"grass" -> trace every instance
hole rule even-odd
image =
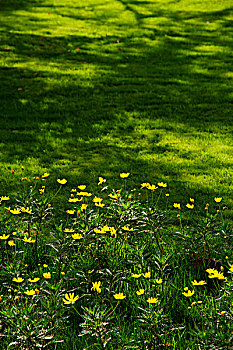
[[[193,196],[206,200],[217,195],[226,196],[232,189],[232,96],[231,85],[232,81],[231,60],[232,14],[231,1],[181,1],[177,2],[159,1],[86,1],[85,6],[71,0],[47,1],[2,1],[0,56],[1,68],[0,72],[1,86],[0,93],[1,105],[0,148],[0,177],[3,194],[16,190],[11,168],[18,174],[22,165],[33,175],[48,171],[59,177],[68,174],[69,180],[75,182],[77,178],[91,184],[97,176],[107,176],[112,186],[119,186],[116,175],[121,171],[128,171],[136,176],[139,182],[155,180],[169,182],[176,201]],[[233,202],[227,197],[229,208]]]
[[[84,5],[74,0],[0,0],[1,13],[0,30],[0,254],[0,335],[4,349],[30,350],[40,348],[59,350],[98,349],[120,350],[185,349],[232,350],[232,196],[232,118],[232,4],[230,0],[214,1],[120,0],[116,1],[86,0]],[[71,190],[84,183],[92,196],[73,203],[68,200],[77,194]],[[161,185],[153,192],[148,185],[142,190],[140,184],[147,182],[157,185],[159,181],[168,184],[166,188]],[[103,198],[104,208],[97,207],[93,201],[94,196]],[[56,179],[68,179],[67,184],[58,186]],[[207,283],[200,286],[192,285],[195,279]],[[131,174],[124,180],[118,175],[124,172]],[[194,198],[194,209],[188,209],[186,205],[191,203]],[[98,185],[100,175],[108,181]],[[73,209],[75,214],[66,214],[67,209]],[[21,211],[17,214],[9,211],[14,208]],[[180,204],[182,209],[174,208],[174,203]],[[123,299],[117,299],[118,293],[123,293]],[[212,267],[212,276],[205,271]],[[41,176],[47,172],[51,175],[46,178]],[[38,277],[39,282],[28,281]],[[222,198],[218,204],[214,198]]]
[[[0,197],[0,249],[2,262],[0,273],[0,332],[2,348],[19,350],[48,349],[64,350],[75,349],[141,350],[164,349],[195,349],[232,350],[232,292],[233,288],[232,227],[226,222],[224,212],[221,208],[224,203],[222,198],[215,198],[202,216],[198,215],[187,225],[183,221],[194,209],[173,204],[167,194],[167,184],[160,183],[155,191],[152,184],[144,184],[140,190],[129,189],[129,173],[121,176],[122,188],[116,191],[106,187],[107,179],[97,180],[93,194],[83,184],[75,187],[65,179],[57,181],[48,175],[34,179],[33,188],[26,182],[22,182],[17,197]],[[62,193],[67,203],[61,220],[54,209],[58,193]],[[50,196],[48,178],[57,192]],[[189,206],[201,205],[191,198]],[[142,192],[146,192],[146,201],[141,200]],[[163,204],[163,209],[158,204],[160,200]]]

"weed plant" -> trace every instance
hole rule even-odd
[[[171,202],[167,182],[143,183],[131,188],[128,183],[130,173],[120,173],[119,180],[123,183],[119,189],[111,189],[106,179],[99,177],[95,185],[95,191],[90,192],[87,184],[71,184],[65,179],[51,179],[49,172],[36,177],[31,185],[25,179],[14,198],[5,193],[0,197],[0,250],[1,258],[0,281],[0,326],[1,348],[18,350],[49,349],[63,350],[78,349],[136,349],[141,350],[164,349],[231,349],[233,337],[233,313],[232,308],[233,274],[232,247],[233,240],[232,227],[226,222],[224,199],[220,197],[209,198],[209,203],[200,203],[199,198],[189,198],[185,204]],[[62,214],[53,209],[61,192],[67,199],[67,208]],[[190,213],[198,206],[201,215],[195,214],[195,220],[190,220]],[[48,189],[50,180],[57,189],[52,196]]]

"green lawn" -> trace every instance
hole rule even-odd
[[[232,226],[233,155],[232,70],[233,5],[231,0],[84,0],[0,0],[0,296],[0,338],[5,350],[32,350],[36,349],[67,350],[158,350],[232,350],[233,239]],[[69,180],[64,186],[57,183],[57,178]],[[120,173],[131,173],[125,180],[120,177]],[[100,175],[107,181],[98,184]],[[88,185],[86,189],[77,187],[82,184]],[[159,188],[152,190],[159,181]],[[95,204],[94,196],[100,197]],[[47,172],[51,175],[42,177]]]
[[[69,179],[91,183],[96,176],[104,176],[117,187],[118,172],[127,171],[134,175],[132,182],[165,181],[169,183],[175,199],[192,196],[201,197],[208,201],[215,195],[227,196],[226,200],[229,206],[232,202],[228,195],[232,190],[232,134],[233,130],[232,105],[232,24],[233,18],[231,1],[188,0],[178,1],[152,1],[122,0],[116,1],[88,0],[84,2],[67,0],[1,0],[0,43],[0,97],[1,105],[0,142],[1,186],[4,193],[15,189],[11,168],[18,174],[22,164],[29,175],[41,174],[46,170],[59,176],[66,175]]]

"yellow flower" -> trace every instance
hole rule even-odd
[[[129,225],[126,225],[122,227],[123,230],[128,231],[133,231],[133,228],[129,228]]]
[[[47,264],[43,264],[43,267],[46,268],[49,266]]]
[[[195,280],[190,282],[193,283],[191,284],[195,286],[204,285],[208,283],[202,280],[198,282]]]
[[[209,276],[208,274],[208,278],[219,278],[217,279],[222,280],[226,279],[223,274],[224,273],[222,273],[215,269],[207,269],[206,272],[208,272]]]
[[[190,202],[193,203],[194,203],[194,199],[192,198],[190,198]]]
[[[98,185],[100,185],[105,182],[106,182],[106,179],[102,178],[104,177],[99,177],[99,180]]]
[[[127,297],[122,294],[124,293],[117,293],[119,294],[115,294],[114,297],[114,298],[118,300],[121,300]]]
[[[157,279],[155,280],[157,284],[161,284],[162,283],[162,279],[160,278],[161,279]]]
[[[154,190],[158,188],[157,186],[153,184],[151,186],[150,184],[146,187],[153,192]]]
[[[26,209],[22,207],[21,206],[21,210],[20,208],[21,212],[22,212],[30,214],[34,214],[32,212],[32,208],[31,210],[27,207]]]
[[[180,211],[181,207],[180,203],[175,203],[174,202],[173,207],[179,209]]]
[[[221,311],[220,313],[223,317],[226,313],[226,311]]]
[[[81,191],[83,192],[77,192],[77,195],[81,196],[85,196],[88,197],[92,195],[92,193],[85,192]]]
[[[82,204],[81,209],[81,211],[87,210],[86,209],[88,205],[86,204]]]
[[[38,278],[30,279],[29,277],[28,281],[34,283],[38,282],[40,279],[41,278],[36,277]]]
[[[67,180],[65,179],[57,179],[57,182],[62,185],[63,185],[67,183]]]
[[[42,175],[42,178],[46,178],[51,175],[48,173],[44,173],[44,175]]]
[[[233,272],[233,264],[232,264],[229,270],[229,271]]]
[[[65,272],[62,271],[61,274],[63,277],[65,274]]]
[[[117,238],[117,236],[116,229],[113,227],[112,226],[110,230],[111,233],[111,237]]]
[[[95,206],[100,207],[101,207],[101,208],[105,206],[105,204],[103,203],[95,203]]]
[[[31,289],[33,290],[28,291],[30,290],[28,290],[25,292],[24,293],[30,296],[35,295],[36,294],[35,290]]]
[[[24,281],[24,279],[20,277],[16,278],[15,277],[11,280],[14,282],[20,283]]]
[[[69,198],[69,202],[71,203],[75,203],[81,201],[82,201],[82,197],[81,199],[75,198]]]
[[[17,235],[17,232],[12,232],[12,235]]]
[[[35,243],[36,240],[34,240],[30,237],[28,238],[25,236],[23,240],[24,242],[29,243]]]
[[[86,189],[86,185],[79,185],[78,187],[81,191]]]
[[[144,289],[139,289],[141,290],[137,291],[136,292],[137,295],[141,295],[144,294]]]
[[[99,282],[92,282],[92,286],[93,285],[91,289],[92,290],[94,290],[98,292],[99,294],[101,292],[101,288],[100,287],[101,281],[97,281]]]
[[[165,187],[163,188],[167,187],[167,183],[160,182],[159,184],[158,182],[158,186],[163,187]]]
[[[39,291],[36,287],[35,292],[35,294],[38,295],[39,293]]]
[[[222,197],[215,197],[214,200],[216,203],[220,203],[222,201]]]
[[[80,239],[84,237],[80,234],[76,233],[77,234],[72,235],[72,238],[76,240],[76,239]]]
[[[97,197],[95,196],[92,201],[95,203],[99,203],[102,202],[103,198]]]
[[[6,201],[10,199],[10,197],[8,196],[1,196],[0,201]]]
[[[194,204],[191,204],[187,203],[186,206],[188,209],[193,209],[194,208]]]
[[[109,194],[108,196],[113,199],[117,199],[118,198],[117,194]]]
[[[8,241],[8,245],[11,246],[15,246],[16,245],[13,240],[9,240],[11,241]]]
[[[147,273],[143,274],[145,278],[150,278],[151,276],[151,272],[145,272]]]
[[[0,239],[5,240],[9,238],[11,236],[9,235],[2,234],[4,235],[0,236]]]
[[[148,183],[142,183],[141,185],[141,189],[143,188],[147,188],[151,185]]]
[[[75,230],[71,228],[69,229],[70,228],[65,228],[64,231],[66,233],[74,233],[75,231]]]
[[[197,304],[195,300],[194,302],[191,303],[191,307]]]
[[[44,278],[49,279],[51,278],[51,273],[49,272],[47,273],[43,273]]]
[[[193,291],[188,290],[187,292],[183,292],[182,294],[187,297],[191,297],[194,293],[194,289]]]
[[[23,321],[24,319],[25,321],[29,319],[28,318],[25,314],[23,317]]]
[[[132,273],[132,277],[134,278],[138,278],[141,277],[142,274],[138,274]]]
[[[74,304],[79,298],[78,294],[75,298],[74,295],[74,293],[66,293],[65,295],[65,299],[64,297],[63,300],[64,304]]]
[[[165,196],[168,197],[171,195],[168,193],[166,193]]]
[[[158,302],[158,299],[156,298],[151,297],[149,298],[148,298],[147,302],[150,304],[148,305],[153,304],[154,304]]]
[[[10,214],[11,213],[15,215],[16,215],[21,213],[21,211],[17,209],[12,209],[14,210],[10,210]]]
[[[66,213],[70,215],[73,215],[75,212],[75,210],[67,210]]]
[[[120,176],[122,178],[126,178],[131,174],[129,173],[121,173]]]

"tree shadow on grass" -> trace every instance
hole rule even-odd
[[[84,181],[87,177],[92,180],[103,173],[112,177],[122,171],[129,171],[135,174],[139,182],[165,180],[175,187],[178,198],[183,193],[188,196],[191,191],[214,196],[216,187],[206,185],[205,178],[225,169],[228,175],[231,163],[208,153],[212,146],[212,142],[217,138],[221,147],[232,146],[225,143],[224,136],[228,139],[232,132],[233,123],[231,111],[232,107],[230,82],[231,78],[231,35],[230,20],[224,19],[232,9],[210,12],[187,12],[175,11],[171,12],[159,8],[145,14],[134,8],[139,2],[121,0],[122,5],[135,16],[137,23],[137,32],[127,31],[127,25],[117,25],[117,32],[106,36],[102,32],[94,36],[90,36],[82,32],[63,36],[45,35],[33,34],[18,33],[5,34],[2,44],[14,47],[10,52],[2,50],[4,66],[0,70],[1,89],[0,93],[1,103],[1,162],[7,166],[17,163],[28,164],[33,163],[36,169],[46,168],[55,173],[69,173],[72,180],[76,182],[77,176]],[[99,15],[91,19],[98,26],[104,25]],[[188,143],[195,142],[202,155],[198,154]],[[63,13],[69,18],[80,20],[80,15]],[[219,28],[214,28],[208,22],[219,21]],[[203,150],[205,143],[208,147],[206,154]],[[143,6],[148,6],[144,0]],[[232,185],[228,178],[228,185]],[[220,185],[221,189],[226,185]]]

